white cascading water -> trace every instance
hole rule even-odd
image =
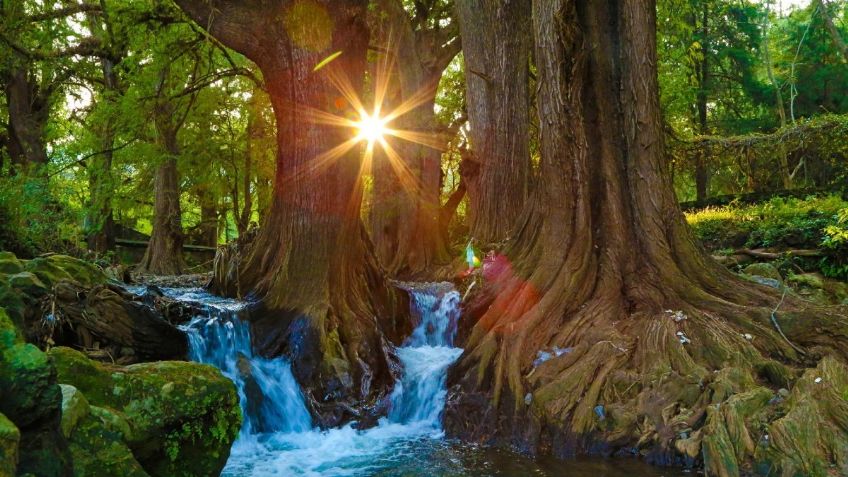
[[[255,355],[251,349],[249,327],[237,317],[241,303],[212,296],[198,290],[165,290],[166,294],[179,300],[203,303],[209,312],[204,316],[196,317],[185,327],[190,336],[191,358],[217,367],[237,384],[245,417],[245,423],[223,474],[227,476],[362,476],[409,466],[423,442],[441,439],[443,435],[441,421],[445,401],[447,369],[463,351],[452,346],[459,314],[460,295],[448,284],[417,284],[408,287],[413,299],[413,311],[419,321],[413,333],[397,351],[406,371],[391,395],[391,406],[388,417],[380,420],[378,426],[361,432],[350,426],[324,431],[312,428],[303,397],[287,362],[282,359],[268,360]]]

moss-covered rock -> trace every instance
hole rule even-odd
[[[70,280],[84,286],[89,287],[106,282],[107,278],[103,271],[95,265],[89,262],[65,255],[51,255],[49,256],[36,258],[25,262],[24,270],[34,273],[46,286],[51,287],[61,280]]]
[[[0,252],[0,274],[15,274],[24,271],[24,267],[20,260],[18,260],[14,254],[10,252]]]
[[[821,304],[827,305],[836,304],[844,304],[848,298],[848,284],[835,280],[826,278],[817,273],[807,273],[789,276],[787,280],[788,285],[797,293],[808,300]]]
[[[20,443],[18,472],[48,477],[66,475],[70,465],[65,440],[59,431],[62,395],[56,380],[56,372],[46,354],[33,345],[24,343],[7,313],[0,308],[0,413],[4,414],[20,432]]]
[[[73,461],[74,476],[82,477],[99,475],[135,477],[148,477],[149,475],[138,462],[124,440],[123,432],[119,427],[115,427],[113,422],[102,418],[97,413],[87,413],[70,435],[69,446]]]
[[[754,263],[744,267],[743,272],[748,275],[757,276],[782,281],[783,277],[775,266],[769,263]]]
[[[59,347],[49,351],[57,366],[60,382],[72,384],[86,396],[90,404],[110,410],[126,419],[131,435],[125,436],[126,442],[147,473],[154,476],[193,476],[218,475],[229,455],[229,449],[241,426],[241,414],[238,398],[234,384],[213,367],[196,363],[180,362],[162,362],[138,364],[126,367],[113,366],[92,362],[80,353],[71,349]]]
[[[20,432],[13,422],[8,419],[5,415],[0,414],[0,477],[11,477],[15,475],[19,456]]]
[[[74,387],[69,385],[61,384],[60,387],[62,391],[62,409],[61,426],[62,432],[65,437],[69,437],[79,422],[87,417],[89,413],[89,404],[83,394]]]

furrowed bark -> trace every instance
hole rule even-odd
[[[464,308],[465,353],[450,372],[446,427],[449,433],[470,439],[563,456],[579,453],[625,454],[635,450],[657,464],[705,463],[712,475],[735,475],[754,460],[767,459],[783,470],[799,461],[831,458],[817,450],[827,446],[828,436],[812,437],[800,458],[775,449],[734,448],[726,433],[761,432],[746,424],[755,415],[785,442],[792,432],[812,432],[807,424],[777,420],[766,404],[779,387],[788,387],[799,369],[814,366],[826,354],[844,365],[848,332],[845,310],[822,308],[776,290],[742,280],[711,260],[695,241],[678,208],[665,161],[656,72],[654,1],[579,2],[574,0],[534,0],[533,7],[542,155],[538,188],[504,252],[483,262],[483,285]],[[825,414],[815,418],[840,433],[848,435],[848,425]],[[816,405],[825,408],[836,404],[825,396]],[[732,408],[717,417],[712,407]]]
[[[199,1],[180,0],[176,3],[217,39],[252,59],[261,69],[276,116],[278,149],[276,177],[270,210],[258,234],[246,250],[226,252],[217,259],[213,289],[230,296],[249,295],[260,299],[252,314],[255,344],[267,356],[285,355],[291,359],[294,374],[302,386],[320,425],[334,425],[352,417],[335,404],[348,403],[347,409],[376,403],[393,383],[397,369],[388,340],[399,342],[408,326],[400,317],[407,313],[404,299],[386,283],[359,217],[362,194],[360,151],[356,148],[329,160],[324,153],[352,138],[355,132],[314,122],[308,110],[320,110],[343,116],[351,113],[351,106],[334,101],[340,96],[334,81],[347,81],[353,91],[361,92],[368,41],[365,0],[282,2]],[[325,67],[315,71],[316,65],[338,50],[343,53]]]
[[[456,0],[456,11],[461,30],[466,71],[466,87],[468,116],[471,127],[470,141],[474,159],[480,166],[478,175],[468,182],[469,214],[472,237],[482,243],[498,242],[510,236],[510,230],[520,214],[528,196],[531,170],[529,147],[529,64],[531,44],[530,0]]]

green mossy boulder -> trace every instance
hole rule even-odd
[[[8,419],[5,415],[0,414],[0,477],[11,477],[15,475],[19,457],[20,432],[13,422]]]
[[[83,286],[88,287],[103,283],[108,280],[103,271],[95,265],[89,262],[65,255],[48,255],[50,256],[36,258],[25,262],[25,270],[33,273],[50,288],[61,280],[67,280],[75,282]]]
[[[49,351],[57,367],[60,382],[73,385],[85,395],[91,405],[104,408],[114,413],[118,422],[125,417],[131,435],[124,435],[125,441],[146,472],[153,476],[198,476],[217,475],[226,463],[231,445],[241,427],[241,413],[235,385],[214,367],[190,362],[162,362],[138,364],[125,367],[105,365],[91,361],[74,349],[58,347]]]
[[[73,459],[73,474],[77,477],[95,476],[148,477],[149,475],[137,460],[126,443],[122,429],[109,420],[101,417],[102,413],[88,412],[79,422],[69,437],[69,446],[71,455]],[[92,406],[92,410],[97,408]]]
[[[753,276],[758,276],[777,280],[781,282],[783,281],[783,277],[775,266],[769,263],[754,263],[747,266],[743,269],[743,273]]]
[[[20,432],[20,438],[18,472],[47,477],[66,475],[70,466],[66,444],[59,430],[60,424],[62,393],[56,381],[56,372],[47,355],[33,345],[22,342],[20,335],[6,312],[0,307],[0,411]]]
[[[817,273],[791,275],[787,280],[788,285],[799,295],[807,299],[816,303],[825,305],[844,304],[848,298],[848,284],[835,280],[826,278]]]
[[[62,432],[65,437],[69,437],[79,422],[87,417],[89,413],[89,405],[84,395],[74,387],[66,384],[59,384],[62,391],[62,409],[61,426]]]
[[[0,252],[0,274],[15,274],[24,271],[24,267],[22,262],[16,258],[14,254],[10,252]]]

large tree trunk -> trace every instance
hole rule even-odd
[[[470,139],[474,160],[480,164],[478,176],[466,178],[469,202],[469,215],[472,236],[482,243],[498,242],[507,238],[528,197],[531,168],[529,145],[529,68],[531,41],[530,16],[530,0],[456,0],[456,10],[461,30],[466,71],[466,92],[468,116],[471,128]]]
[[[465,352],[450,374],[446,427],[452,435],[564,455],[589,452],[616,453],[636,449],[657,463],[681,463],[703,458],[710,475],[738,475],[737,461],[750,459],[755,445],[743,437],[731,443],[727,432],[749,435],[745,419],[753,415],[774,421],[766,404],[778,387],[788,386],[796,368],[814,364],[823,354],[847,357],[848,323],[845,317],[735,276],[710,259],[695,242],[678,207],[664,157],[656,70],[655,3],[649,0],[578,1],[574,0],[533,0],[541,134],[541,162],[538,188],[504,253],[483,262],[484,285],[465,307]],[[845,423],[825,413],[805,421],[794,414],[769,426],[774,459],[795,459],[780,449],[794,449],[792,425],[810,432],[823,422],[847,434]],[[829,436],[817,436],[810,441],[825,450]],[[827,406],[845,406],[827,395]],[[552,358],[535,361],[543,350]],[[738,406],[742,401],[751,405],[743,411]]]
[[[442,73],[459,50],[459,41],[451,31],[439,30],[439,26],[429,29],[415,28],[400,0],[381,0],[379,4],[384,22],[381,40],[391,60],[383,61],[377,69],[386,64],[396,66],[396,70],[377,71],[377,75],[389,76],[384,80],[393,83],[397,82],[395,104],[387,104],[384,110],[388,112],[404,103],[417,105],[390,125],[394,128],[411,131],[429,138],[429,146],[405,140],[388,139],[398,156],[376,153],[371,167],[374,179],[373,196],[369,217],[370,232],[378,258],[391,276],[415,276],[425,271],[432,265],[449,260],[444,235],[439,232],[441,152],[433,147],[438,141],[438,128],[434,109],[438,83]]]
[[[176,156],[169,156],[156,167],[154,182],[154,207],[153,228],[150,240],[144,256],[136,270],[141,273],[147,273],[161,275],[175,275],[183,273],[185,269],[185,265],[182,252],[184,238],[182,229],[179,179]]]
[[[320,424],[333,425],[351,417],[340,409],[374,404],[389,391],[397,371],[387,338],[399,343],[408,328],[406,301],[385,281],[359,217],[362,195],[362,160],[357,147],[335,157],[325,154],[354,137],[356,132],[315,122],[309,109],[344,115],[352,113],[350,106],[338,103],[338,81],[345,81],[354,92],[361,92],[368,41],[365,0],[258,3],[237,1],[177,0],[180,6],[215,37],[253,60],[262,71],[276,116],[278,149],[276,179],[271,210],[249,249],[217,259],[214,290],[232,296],[249,294],[260,301],[251,314],[256,345],[267,356],[287,355]],[[320,62],[336,51],[344,52],[325,67],[313,71]]]
[[[49,114],[49,100],[40,90],[37,82],[30,74],[24,64],[12,67],[6,78],[5,91],[9,117],[8,129],[9,137],[9,151],[12,167],[28,171],[45,166],[48,161],[47,151],[44,141],[44,134]]]

